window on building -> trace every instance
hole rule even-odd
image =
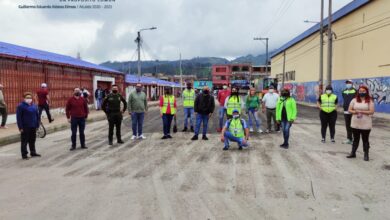
[[[226,70],[228,69],[225,67],[217,67],[216,70],[216,72],[228,72]]]
[[[246,71],[245,72],[249,71],[249,66],[243,66],[242,69],[242,71]]]
[[[239,66],[233,66],[232,69],[233,72],[237,72],[241,70],[240,69]]]

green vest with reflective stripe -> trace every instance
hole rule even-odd
[[[334,112],[332,111],[336,110],[336,104],[335,104],[337,97],[335,94],[331,94],[330,96],[326,94],[322,94],[324,95],[321,95],[321,107],[322,111],[326,112],[327,113]]]
[[[347,89],[343,91],[343,94],[349,95],[350,94],[356,94],[356,90],[354,89]]]
[[[194,107],[195,95],[195,91],[191,89],[192,90],[189,90],[187,89],[183,91],[183,106],[186,108],[192,108]]]
[[[163,96],[163,105],[161,109],[161,113],[164,114],[168,113],[167,112],[168,103],[170,104],[170,108],[171,110],[170,114],[173,115],[176,113],[176,110],[174,106],[175,98],[175,97],[171,95],[172,96]]]
[[[228,115],[232,115],[233,114],[233,110],[236,109],[240,112],[238,113],[241,114],[241,104],[239,98],[238,99],[235,95],[234,97],[229,97],[228,101],[227,102],[227,113]]]
[[[244,129],[242,124],[243,124],[240,118],[236,119],[231,119],[229,125],[229,132],[235,137],[239,138],[243,138],[245,136]]]

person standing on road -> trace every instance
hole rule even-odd
[[[72,145],[70,149],[70,151],[72,151],[76,149],[76,141],[77,129],[79,130],[81,149],[87,149],[87,148],[85,144],[85,136],[84,132],[86,125],[86,120],[88,117],[89,111],[88,106],[86,100],[82,97],[81,96],[81,92],[80,88],[76,87],[74,90],[74,96],[68,99],[66,106],[66,116],[68,120],[68,121],[71,125],[71,129],[72,133],[71,137]]]
[[[226,98],[230,96],[231,94],[230,90],[228,90],[228,86],[227,85],[223,85],[223,90],[218,91],[217,99],[219,103],[219,127],[217,128],[217,132],[221,132],[224,124],[224,117],[226,114],[225,102]]]
[[[187,83],[187,90],[186,88],[183,92],[183,97],[184,117],[184,128],[182,131],[182,132],[186,132],[187,130],[188,120],[189,118],[191,132],[194,132],[193,119],[194,112],[195,92],[192,88],[192,84],[191,83]]]
[[[37,92],[36,94],[36,98],[38,101],[39,117],[41,120],[42,111],[45,110],[47,116],[50,123],[54,121],[51,116],[49,107],[50,99],[49,93],[47,88],[47,84],[42,82],[41,87]]]
[[[287,89],[283,89],[281,92],[281,96],[278,101],[276,107],[276,120],[278,124],[281,124],[281,126],[283,133],[284,141],[282,145],[279,146],[286,149],[290,148],[289,147],[289,143],[290,129],[292,125],[296,119],[297,115],[297,109],[296,102],[294,98],[290,96],[290,91]]]
[[[317,105],[320,110],[321,130],[322,138],[321,142],[325,144],[326,133],[328,125],[329,126],[331,142],[335,144],[335,127],[337,119],[337,111],[338,97],[333,92],[333,88],[329,84],[326,88],[326,94],[322,94],[319,98],[317,104]]]
[[[248,122],[250,130],[250,132],[253,132],[254,130],[252,124],[252,116],[254,120],[255,121],[257,130],[259,133],[263,133],[262,129],[261,128],[261,120],[258,115],[258,110],[260,109],[261,105],[260,101],[261,101],[258,95],[256,95],[256,91],[253,87],[252,89],[251,87],[249,95],[247,96],[246,103],[246,111],[248,115]]]
[[[268,90],[268,91],[264,96],[262,100],[263,103],[262,110],[263,113],[266,113],[267,121],[267,128],[266,133],[268,133],[272,131],[271,126],[273,120],[275,131],[279,131],[278,126],[276,122],[276,105],[278,101],[279,97],[280,96],[276,93],[275,92],[274,86],[271,85]]]
[[[172,88],[170,87],[165,87],[164,91],[164,95],[160,97],[160,105],[159,103],[161,115],[163,123],[163,130],[164,136],[160,139],[164,139],[173,138],[170,134],[172,120],[176,113],[177,107],[176,99],[172,93]]]
[[[101,110],[102,102],[105,97],[104,90],[100,87],[102,86],[98,86],[98,87],[95,92],[96,108],[96,110]]]
[[[7,107],[4,96],[3,92],[3,88],[4,88],[2,84],[0,84],[0,115],[2,119],[1,121],[0,128],[1,129],[6,129],[9,127],[6,127],[7,115]]]
[[[361,135],[363,143],[364,159],[365,161],[369,161],[369,150],[370,146],[369,141],[369,137],[372,127],[372,116],[375,111],[374,106],[374,102],[371,96],[370,96],[368,87],[363,85],[359,87],[358,93],[355,98],[351,101],[349,108],[349,113],[353,114],[351,122],[352,131],[353,135],[353,141],[351,154],[346,158],[356,158],[356,152],[358,148],[359,144],[360,137]]]
[[[236,109],[240,112],[238,113],[241,114],[241,110],[242,104],[239,94],[239,88],[235,87],[231,89],[231,95],[226,98],[224,103],[227,115],[227,119],[232,119],[233,110]]]
[[[344,83],[346,83],[346,89],[342,92],[343,100],[344,116],[347,134],[347,140],[342,143],[345,144],[352,144],[352,132],[351,123],[352,115],[349,111],[349,106],[351,102],[355,97],[357,93],[356,89],[353,86],[353,82],[352,80],[348,80]]]
[[[140,139],[146,139],[146,138],[143,134],[143,124],[145,115],[148,110],[148,106],[146,94],[142,91],[142,84],[138,83],[136,85],[136,91],[131,93],[129,96],[128,101],[128,111],[132,121],[132,130],[133,134],[131,138],[131,140]]]
[[[89,102],[89,98],[90,94],[88,90],[84,87],[82,87],[81,92],[81,97],[83,97],[86,101],[88,105]]]
[[[243,150],[243,147],[247,147],[249,146],[248,142],[249,138],[249,130],[246,124],[245,120],[240,118],[239,110],[235,108],[232,112],[232,118],[227,121],[221,133],[221,140],[224,144],[224,146],[223,150],[225,150],[225,151],[229,149],[229,141],[237,142],[239,146],[239,150]]]
[[[109,123],[108,142],[109,145],[113,145],[113,140],[114,126],[116,130],[116,134],[117,142],[119,144],[125,143],[122,141],[121,134],[121,126],[123,118],[123,113],[126,111],[127,107],[127,103],[126,101],[119,92],[119,88],[117,85],[113,85],[112,88],[112,93],[106,97],[103,101],[102,107],[104,112],[105,112]],[[123,108],[121,112],[121,109],[121,101],[123,104]]]
[[[17,123],[18,128],[21,134],[21,151],[22,159],[28,160],[28,155],[27,144],[29,145],[30,153],[31,157],[38,157],[42,156],[36,152],[35,141],[36,143],[36,131],[39,126],[39,113],[38,108],[34,103],[33,105],[32,93],[28,92],[24,94],[24,101],[19,104],[16,111]]]
[[[207,135],[206,137],[208,126],[208,122],[211,117],[213,113],[215,108],[215,104],[214,97],[210,94],[210,90],[208,86],[204,86],[202,94],[197,97],[196,96],[195,104],[196,120],[196,124],[195,133],[191,140],[198,140],[198,137],[200,129],[201,124],[203,124],[203,127],[202,140],[208,140]]]

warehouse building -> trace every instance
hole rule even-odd
[[[390,45],[389,41],[390,35],[390,1],[386,0],[355,0],[345,6],[333,14],[333,18],[332,29],[335,35],[333,47],[333,79],[332,84],[337,94],[341,97],[341,91],[346,87],[344,83],[346,79],[352,79],[356,85],[364,84],[368,85],[375,100],[376,107],[376,111],[381,112],[390,113]],[[290,88],[293,94],[299,101],[314,103],[318,97],[319,91],[319,67],[320,25],[316,24],[305,32],[288,42],[271,55],[271,76],[275,78],[278,82],[280,88],[284,73],[285,87]],[[326,80],[327,66],[326,68],[327,59],[327,38],[325,35],[324,56],[324,80]],[[325,19],[325,30],[327,25],[327,19]],[[283,66],[285,66],[285,70],[283,73]]]

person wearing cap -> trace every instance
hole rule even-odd
[[[190,122],[190,126],[191,132],[194,132],[193,119],[194,111],[195,97],[195,92],[192,88],[192,84],[188,82],[186,86],[188,87],[183,91],[183,97],[184,117],[184,129],[181,131],[186,132],[188,129],[188,119]]]
[[[224,144],[224,146],[223,150],[228,150],[230,146],[229,145],[229,141],[236,142],[239,146],[239,150],[243,150],[243,147],[247,147],[249,146],[248,142],[249,138],[249,130],[245,120],[240,118],[240,114],[238,109],[234,109],[232,112],[232,118],[226,121],[225,126],[224,126],[221,133],[221,140]]]
[[[352,115],[348,110],[351,102],[355,97],[357,93],[356,89],[353,86],[353,81],[351,80],[347,80],[345,83],[346,87],[343,91],[342,93],[343,101],[344,115],[345,123],[347,134],[347,140],[342,143],[345,144],[352,144],[352,139],[353,141],[352,134],[352,130],[351,125]]]
[[[297,115],[297,109],[296,102],[294,98],[290,96],[290,91],[287,89],[283,89],[281,92],[281,96],[278,101],[276,107],[276,119],[278,124],[281,124],[281,126],[283,133],[284,141],[282,145],[279,146],[286,149],[290,148],[289,147],[290,128],[296,119]]]
[[[132,130],[133,134],[131,138],[131,140],[140,139],[146,139],[146,138],[143,134],[143,124],[145,115],[148,110],[147,96],[146,96],[145,92],[142,91],[142,84],[137,82],[136,87],[136,91],[131,93],[129,96],[128,101],[128,106],[127,104],[129,114],[130,114],[132,122]]]
[[[224,117],[226,114],[225,102],[226,98],[230,96],[231,94],[230,90],[228,90],[228,86],[227,85],[223,85],[223,89],[218,91],[217,98],[217,99],[219,103],[219,127],[217,128],[217,132],[221,132],[224,122]]]
[[[173,137],[170,134],[171,126],[174,115],[175,116],[177,109],[177,103],[171,87],[165,87],[164,90],[164,95],[160,97],[160,105],[159,103],[161,115],[163,123],[163,137],[160,139],[169,139]]]
[[[5,129],[9,127],[6,127],[7,115],[7,107],[4,96],[3,92],[3,88],[4,88],[2,84],[0,84],[0,115],[2,119],[1,122],[0,129]]]
[[[196,97],[195,102],[196,124],[194,135],[191,140],[198,140],[198,137],[200,129],[201,124],[203,124],[203,128],[202,139],[204,140],[208,140],[207,135],[206,137],[208,126],[208,122],[211,117],[213,113],[215,108],[215,104],[214,97],[210,95],[210,90],[208,86],[204,86],[202,94]]]
[[[325,144],[327,127],[329,126],[331,142],[335,144],[335,127],[337,119],[337,112],[338,96],[333,93],[333,89],[331,85],[326,86],[326,93],[321,95],[318,99],[317,103],[317,107],[320,109],[321,131],[322,138],[321,142]]]
[[[33,102],[32,92],[25,92],[23,98],[24,96],[24,101],[19,104],[16,111],[17,125],[21,135],[21,151],[22,159],[28,160],[28,154],[27,145],[29,145],[30,153],[31,157],[38,157],[42,156],[36,152],[35,141],[36,143],[36,131],[39,127],[39,113],[38,108]]]
[[[47,88],[47,84],[42,82],[41,87],[36,93],[36,97],[35,97],[38,101],[39,117],[41,120],[42,111],[45,110],[49,123],[53,122],[54,120],[51,115],[50,113],[50,109],[49,104],[51,100],[50,99],[49,93]]]
[[[273,120],[275,131],[279,131],[278,126],[276,122],[276,105],[278,101],[279,97],[280,96],[276,93],[273,85],[270,85],[268,91],[264,96],[262,99],[263,105],[262,104],[262,109],[263,113],[266,113],[267,123],[267,128],[266,133],[268,133],[272,131],[271,126]]]

